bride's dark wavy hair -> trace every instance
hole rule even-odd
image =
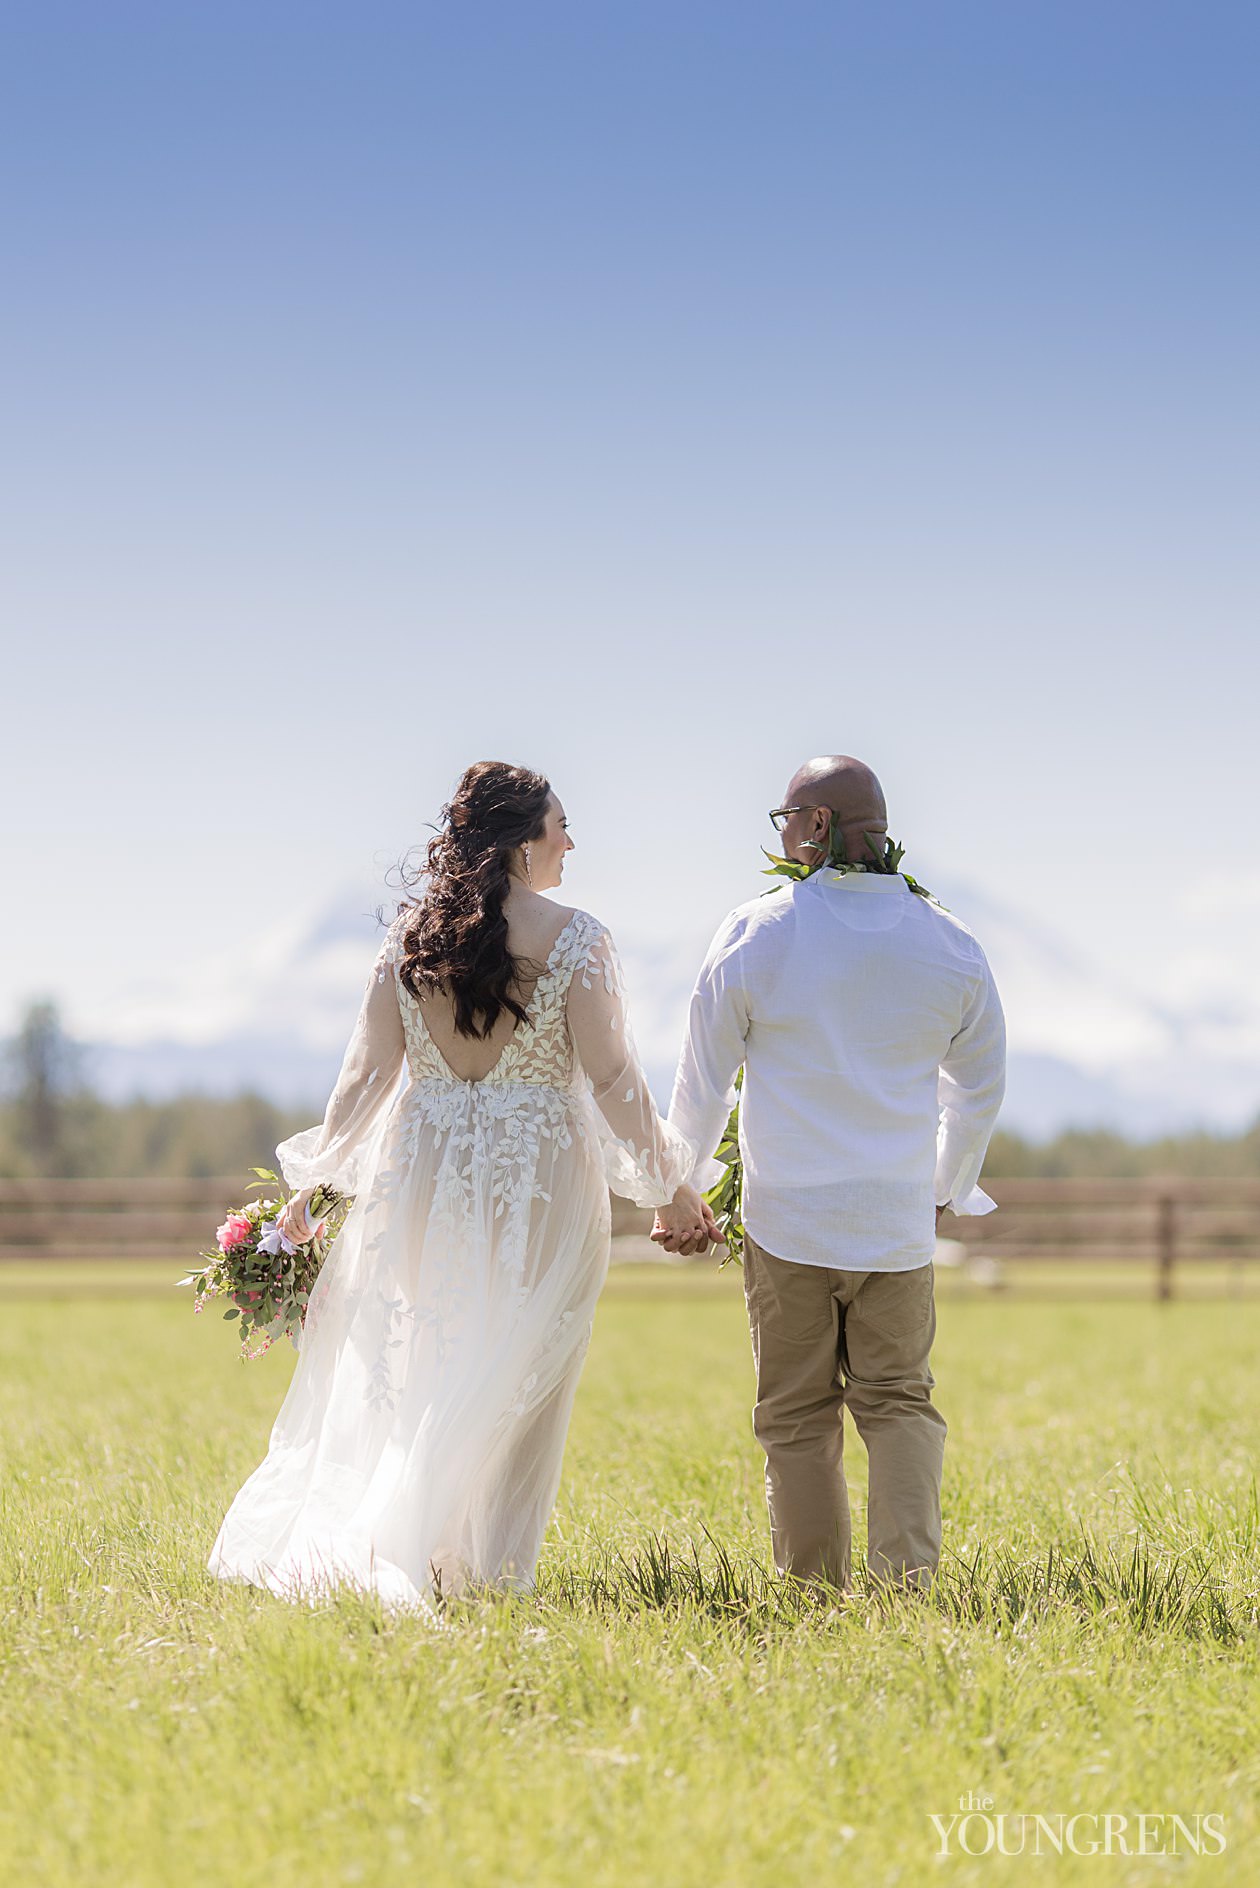
[[[413,915],[403,934],[399,977],[417,998],[443,989],[454,999],[456,1032],[474,1038],[488,1037],[504,1009],[525,1023],[528,1014],[511,991],[538,971],[538,967],[509,951],[504,900],[510,885],[509,860],[517,846],[542,836],[551,787],[543,775],[505,762],[482,761],[465,770],[449,803],[441,809],[444,823],[428,846],[424,863],[411,881],[428,880],[423,895],[409,905]]]

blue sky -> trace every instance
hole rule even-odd
[[[550,773],[580,841],[566,894],[642,941],[706,938],[725,908],[756,889],[757,846],[796,761],[821,750],[858,752],[881,771],[911,869],[1001,900],[1166,1003],[1246,998],[1260,935],[1255,772],[1258,248],[1260,14],[1208,4],[574,5],[55,5],[10,5],[0,28],[5,476],[0,585],[6,637],[11,912],[0,1006],[48,991],[82,1031],[105,1034],[146,981],[330,884],[375,887],[472,759],[502,754]]]

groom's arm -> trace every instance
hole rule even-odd
[[[728,918],[713,939],[696,982],[690,1002],[686,1030],[675,1077],[668,1118],[696,1150],[696,1161],[689,1178],[701,1191],[715,1184],[726,1170],[713,1158],[735,1101],[734,1079],[744,1060],[751,1018],[742,973],[741,943],[744,926],[742,918]]]
[[[947,1204],[958,1215],[972,1216],[991,1212],[995,1204],[977,1183],[1005,1090],[1006,1044],[1004,1013],[989,966],[981,953],[977,983],[961,1023],[941,1063],[938,1082],[939,1111],[936,1180],[937,1219]]]

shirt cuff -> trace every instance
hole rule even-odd
[[[949,1210],[958,1217],[981,1216],[997,1210],[997,1202],[989,1196],[977,1185],[961,1200],[949,1204]]]

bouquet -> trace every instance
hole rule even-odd
[[[199,1314],[211,1298],[225,1297],[231,1301],[223,1319],[240,1321],[242,1361],[259,1357],[286,1333],[297,1350],[310,1293],[351,1201],[331,1188],[320,1187],[306,1206],[310,1237],[297,1245],[280,1230],[279,1216],[287,1202],[265,1197],[231,1210],[217,1230],[215,1250],[198,1254],[208,1262],[176,1282],[180,1286],[196,1286],[194,1311]],[[255,1187],[283,1184],[272,1170],[251,1168],[258,1177]]]

